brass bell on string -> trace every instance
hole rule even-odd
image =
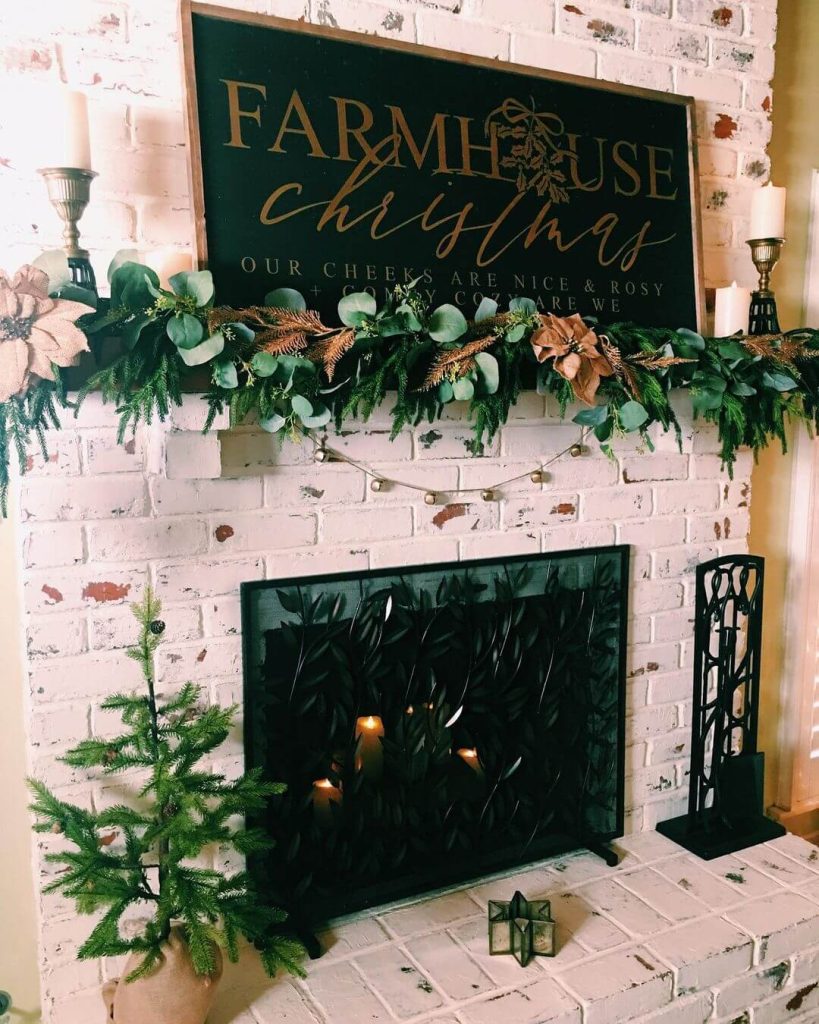
[[[571,446],[569,453],[572,458],[575,458],[583,455],[584,449],[582,445],[578,443]]]
[[[544,482],[545,477],[544,470],[538,469],[532,472],[529,477],[531,482],[535,484],[540,484]]]
[[[435,505],[437,501],[437,494],[431,491],[425,492],[424,499],[425,503],[430,506]]]
[[[330,460],[330,453],[324,446],[320,446],[315,449],[314,456],[314,461],[317,463],[324,463]]]
[[[386,485],[386,481],[380,478],[373,478],[370,483],[370,489],[374,492],[378,493],[384,490]]]
[[[496,500],[496,495],[494,490],[490,489],[484,489],[481,493],[482,500],[485,502],[491,502]]]

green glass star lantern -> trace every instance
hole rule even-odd
[[[534,956],[554,956],[556,952],[555,933],[555,924],[551,916],[550,900],[528,901],[520,892],[516,892],[510,902],[490,900],[488,906],[489,947],[491,955],[512,954],[524,968]]]

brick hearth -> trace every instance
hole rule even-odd
[[[389,1024],[397,1019],[415,1024],[661,1024],[777,1024],[819,1021],[819,850],[794,835],[711,862],[701,862],[655,832],[645,832],[620,840],[621,864],[613,870],[589,853],[543,861],[520,873],[341,925],[322,937],[329,951],[309,968],[307,982],[266,981],[251,956],[228,972],[210,1024]],[[549,896],[558,926],[558,955],[553,959],[537,958],[524,970],[510,957],[489,957],[485,909],[489,898],[509,899],[517,887],[529,897]]]

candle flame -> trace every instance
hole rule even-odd
[[[456,752],[463,758],[472,760],[478,758],[477,750],[474,748],[461,748]]]
[[[332,782],[327,778],[323,778],[325,779],[317,780],[314,784],[315,787],[326,789],[330,789],[335,788]]]

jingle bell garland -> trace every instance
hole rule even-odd
[[[819,426],[819,331],[806,328],[774,336],[707,339],[688,329],[648,328],[630,323],[602,325],[591,317],[542,315],[533,300],[515,297],[504,311],[485,297],[471,322],[452,304],[431,308],[413,284],[396,287],[381,307],[369,293],[347,294],[338,304],[340,325],[325,324],[293,288],[270,291],[261,305],[237,309],[215,305],[213,279],[208,271],[179,273],[162,289],[154,271],[122,254],[109,269],[111,296],[77,323],[93,345],[103,338],[118,338],[122,351],[86,380],[75,406],[93,389],[118,406],[121,439],[141,422],[166,418],[194,374],[208,374],[203,431],[227,408],[234,425],[254,415],[262,428],[280,436],[296,436],[360,417],[366,420],[393,392],[392,437],[407,425],[439,419],[450,401],[467,401],[473,425],[472,453],[479,454],[505,422],[521,391],[530,386],[557,399],[562,415],[575,399],[587,404],[572,419],[592,432],[608,455],[617,437],[636,432],[651,450],[650,427],[680,430],[668,395],[675,389],[689,390],[695,414],[717,424],[724,462],[730,472],[738,447],[748,446],[756,453],[776,438],[786,447],[785,416]],[[54,397],[69,405],[52,381],[33,379],[15,412],[0,418],[0,424],[18,421],[11,434],[24,470],[26,430],[41,435],[52,417]],[[0,436],[0,489],[11,446],[7,428]]]

